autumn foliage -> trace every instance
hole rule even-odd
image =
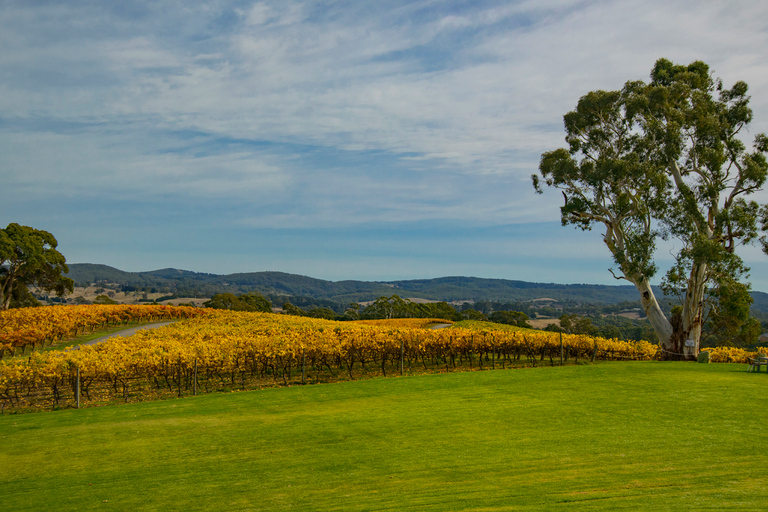
[[[157,305],[78,305],[37,308],[23,308],[0,311],[0,358],[7,352],[14,353],[17,348],[24,349],[29,346],[50,344],[57,340],[70,337],[87,330],[130,322],[140,322],[167,319],[189,318],[203,314],[204,310],[194,308]]]
[[[407,320],[342,322],[267,313],[154,306],[85,306],[38,308],[0,317],[6,344],[14,335],[40,339],[107,321],[164,317],[187,318],[159,329],[141,331],[127,338],[117,337],[100,344],[60,351],[34,352],[28,357],[0,360],[0,403],[3,408],[73,405],[78,379],[83,402],[100,403],[117,400],[144,400],[171,394],[190,394],[193,390],[208,391],[353,379],[369,376],[424,372],[484,369],[559,364],[561,357],[570,362],[589,359],[644,360],[658,358],[658,346],[644,341],[632,342],[581,335],[569,335],[480,322],[466,322],[443,329],[429,329],[436,320]],[[712,359],[720,360],[723,356],[717,351]],[[733,354],[727,358],[741,360],[741,355]],[[14,332],[12,325],[22,326]]]
[[[84,306],[39,308],[2,317],[4,343],[27,343],[71,332],[84,326],[133,318],[149,319],[163,316],[189,317],[185,321],[154,330],[142,331],[128,338],[114,338],[105,343],[61,351],[33,352],[30,357],[10,359],[0,362],[0,398],[6,407],[34,403],[37,397],[50,403],[72,402],[78,370],[84,400],[96,400],[106,392],[125,398],[153,389],[179,393],[188,392],[196,373],[201,389],[210,390],[223,387],[324,381],[373,375],[386,375],[399,371],[401,362],[408,371],[450,371],[457,368],[474,369],[538,364],[545,359],[559,358],[560,342],[557,334],[519,329],[459,328],[433,330],[424,328],[431,322],[423,320],[399,320],[388,322],[337,322],[310,318],[270,314],[156,306]],[[597,346],[602,356],[648,359],[655,355],[656,347],[646,342],[632,343],[581,336],[563,336],[569,357],[589,357]]]

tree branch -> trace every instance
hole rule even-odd
[[[629,282],[634,284],[630,279],[625,276],[618,276],[614,273],[613,269],[609,268],[608,270],[616,280],[626,280]]]

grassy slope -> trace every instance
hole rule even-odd
[[[336,384],[193,397],[171,401],[0,417],[0,476],[3,510],[436,510],[664,510],[761,509],[768,498],[768,467],[764,448],[768,439],[768,412],[763,405],[768,375],[746,374],[744,365],[652,363],[621,363],[379,379]]]

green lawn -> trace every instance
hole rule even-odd
[[[765,404],[768,374],[746,374],[746,365],[642,362],[470,372],[392,378],[192,397],[183,399],[87,409],[0,416],[0,508],[6,512],[22,510],[332,510],[355,511],[388,510],[756,510],[768,508],[768,411]]]

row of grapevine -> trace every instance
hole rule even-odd
[[[542,360],[553,363],[561,357],[561,338],[555,333],[525,330],[455,327],[437,330],[351,322],[337,322],[293,316],[213,310],[204,315],[151,331],[142,331],[128,338],[116,338],[102,344],[71,350],[33,353],[30,357],[0,362],[0,401],[6,406],[31,406],[37,403],[71,404],[79,386],[85,400],[98,401],[105,393],[117,397],[139,399],[155,392],[184,393],[198,385],[207,390],[226,388],[358,378],[367,375],[387,375],[401,371],[445,371],[541,364]],[[656,355],[657,347],[646,342],[631,343],[579,335],[562,335],[563,351],[571,358],[609,357],[616,358],[650,359]]]
[[[204,310],[194,308],[157,305],[78,305],[74,306],[61,306],[13,309],[0,312],[0,359],[7,352],[14,353],[17,348],[24,349],[29,346],[44,345],[58,340],[76,335],[87,330],[130,322],[144,322],[164,319],[189,318],[203,314]]]
[[[710,352],[710,361],[714,363],[739,363],[748,364],[749,360],[763,354],[768,353],[768,351],[765,347],[759,348],[755,351],[749,351],[741,348],[731,347],[719,347],[715,348],[707,348],[701,349]]]

